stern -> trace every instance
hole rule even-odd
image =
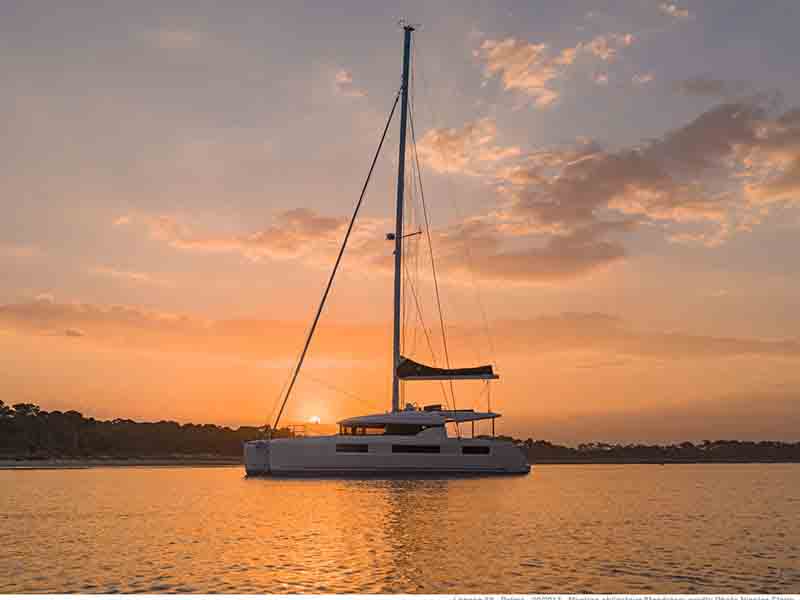
[[[270,474],[270,441],[266,440],[257,440],[253,441],[245,442],[243,450],[246,475],[251,476]]]

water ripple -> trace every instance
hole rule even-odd
[[[800,465],[676,465],[666,469],[634,464],[629,466],[537,466],[529,477],[506,479],[443,479],[297,480],[243,479],[240,469],[91,469],[76,471],[0,472],[0,519],[5,537],[15,543],[0,546],[0,592],[178,593],[209,592],[248,593],[444,592],[731,593],[741,592],[792,593],[800,592],[800,526],[794,517],[800,492]]]

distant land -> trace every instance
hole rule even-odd
[[[191,465],[239,464],[241,460],[243,442],[262,437],[268,426],[247,426],[233,428],[211,424],[180,424],[174,421],[136,422],[128,419],[98,420],[75,411],[44,411],[38,405],[21,403],[10,406],[0,400],[0,468],[39,464],[43,466],[150,465],[184,464]],[[657,464],[678,463],[800,462],[800,442],[717,440],[705,440],[700,443],[684,442],[667,445],[587,443],[572,447],[558,445],[544,440],[522,439],[499,436],[517,443],[526,454],[532,464],[641,463]],[[288,437],[293,435],[290,429],[285,428],[272,432],[272,437]]]

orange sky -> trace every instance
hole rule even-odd
[[[416,132],[453,364],[494,363],[502,379],[492,387],[492,407],[505,415],[500,431],[556,441],[733,438],[799,439],[800,271],[795,257],[800,216],[800,85],[794,61],[798,43],[788,15],[800,8],[728,8],[724,3],[599,5],[509,2],[489,5],[408,4],[425,28],[416,34],[413,95]],[[303,341],[397,86],[402,38],[378,5],[354,2],[344,8],[186,5],[137,11],[120,6],[41,9],[24,3],[0,10],[2,114],[7,124],[0,148],[0,399],[101,416],[253,425],[267,421]],[[395,121],[287,417],[300,422],[315,414],[328,422],[390,406],[391,247],[384,234],[392,229],[397,133]],[[427,262],[421,253],[418,292],[437,358],[443,356]],[[411,307],[406,353],[424,362],[432,360]],[[457,384],[458,406],[486,407],[483,383]],[[408,384],[406,397],[421,404],[441,402],[438,384]],[[418,192],[409,186],[409,232],[422,221]]]

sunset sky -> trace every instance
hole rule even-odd
[[[555,441],[657,441],[713,438],[800,439],[800,79],[799,2],[788,1],[464,2],[47,2],[14,0],[0,3],[0,203],[0,399],[105,417],[260,425],[268,419],[306,333],[400,81],[402,38],[398,18],[423,25],[414,38],[414,104],[415,128],[453,362],[464,365],[493,361],[502,379],[491,387],[492,407],[505,415],[500,432]],[[398,132],[395,120],[303,375],[286,412],[289,422],[319,416],[325,422],[390,408],[391,243]],[[426,323],[442,355],[430,277],[418,279]],[[463,382],[456,389],[459,406],[485,408],[482,383]],[[442,401],[438,384],[407,385],[407,399],[423,404]],[[418,334],[407,354],[431,362]]]

